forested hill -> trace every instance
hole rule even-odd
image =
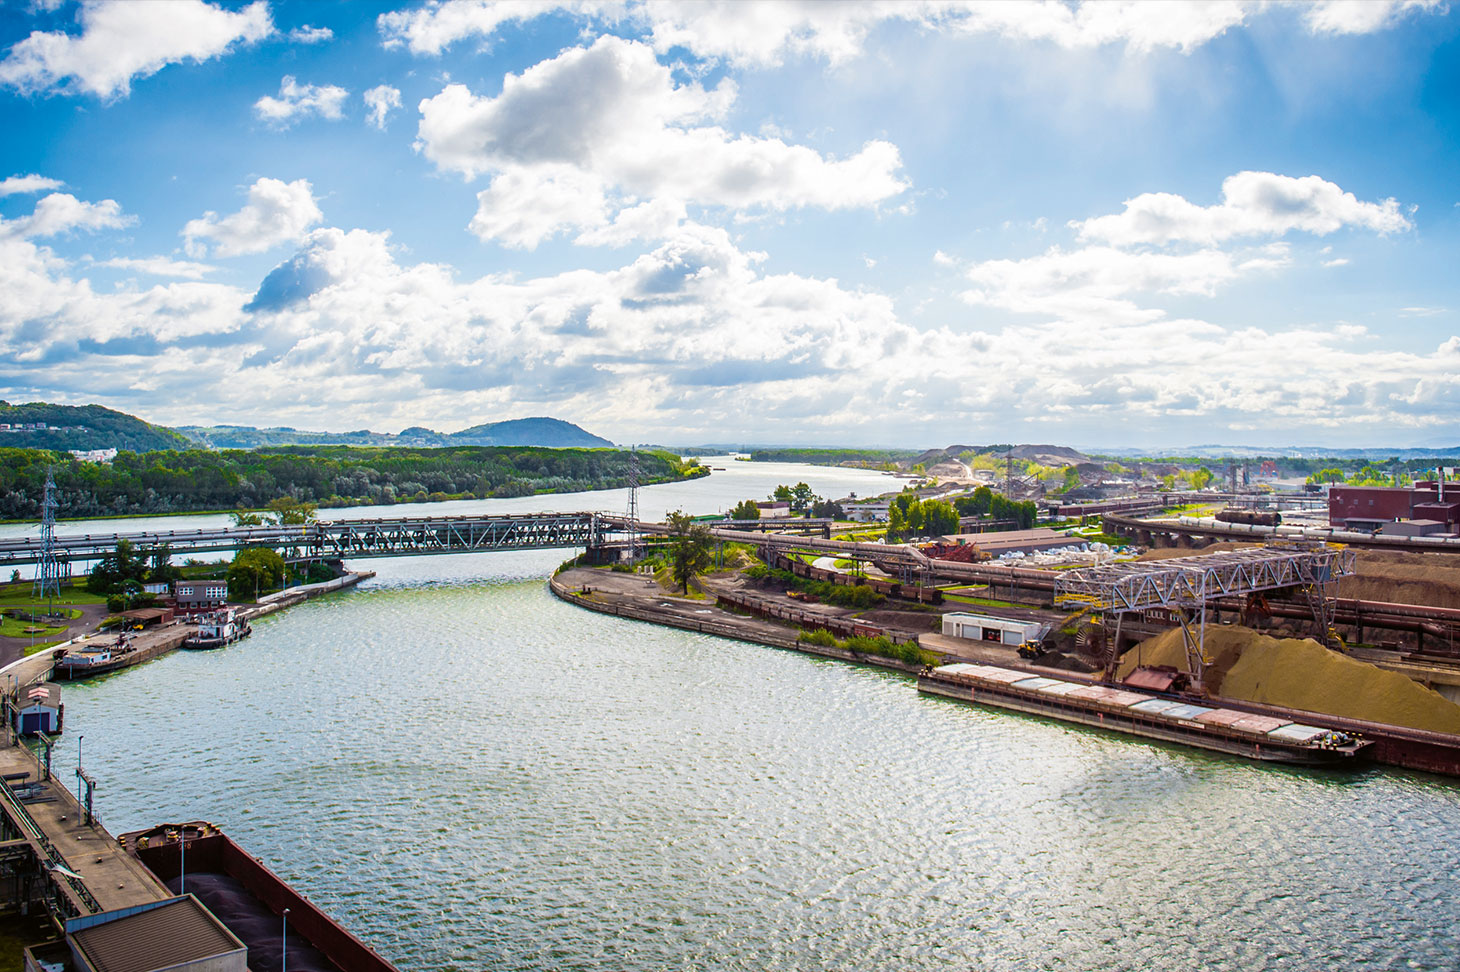
[[[778,448],[774,449],[755,449],[751,455],[751,462],[787,462],[820,465],[861,466],[868,468],[893,468],[901,461],[910,459],[918,455],[917,450],[832,449],[816,448]]]
[[[321,446],[283,448],[264,453],[241,450],[210,451],[201,449],[144,453],[121,452],[110,464],[77,462],[67,454],[40,450],[0,449],[0,519],[39,519],[46,465],[54,465],[60,517],[163,513],[262,507],[283,495],[325,507],[513,496],[622,487],[628,485],[629,452],[605,449],[559,449],[528,447],[460,447],[424,449]],[[708,470],[664,452],[639,452],[640,480],[643,484],[673,481],[708,474]]]
[[[37,403],[16,405],[0,401],[0,424],[10,428],[0,430],[0,448],[19,448],[69,450],[95,450],[113,448],[142,452],[190,447],[189,440],[173,430],[151,425],[134,416],[97,405],[71,406]],[[45,428],[15,428],[40,425]]]
[[[366,430],[338,433],[304,431],[286,427],[262,428],[243,426],[184,426],[178,430],[199,445],[220,449],[241,449],[272,448],[289,445],[355,445],[421,447],[473,446],[539,446],[559,448],[599,448],[613,446],[609,440],[590,433],[575,424],[551,417],[536,417],[482,424],[454,433],[442,433],[423,427],[407,428],[397,435]]]

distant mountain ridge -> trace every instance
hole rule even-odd
[[[534,417],[479,424],[455,433],[442,433],[423,427],[406,428],[399,435],[362,430],[340,433],[304,431],[286,427],[258,428],[247,426],[183,426],[175,429],[153,425],[137,417],[99,405],[71,406],[38,402],[15,405],[0,400],[0,447],[58,450],[106,450],[145,452],[196,448],[223,449],[253,449],[294,445],[342,445],[434,448],[453,446],[498,446],[568,448],[611,448],[615,444],[570,422],[550,417]]]
[[[432,448],[452,446],[533,446],[559,448],[601,448],[614,446],[611,441],[588,432],[575,424],[551,417],[532,417],[477,425],[454,433],[442,433],[423,427],[409,427],[397,435],[363,430],[341,433],[303,431],[287,427],[259,428],[245,426],[181,427],[177,430],[198,445],[216,449],[254,449],[292,445],[354,445]]]

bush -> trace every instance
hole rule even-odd
[[[126,599],[120,594],[107,595],[106,602],[106,606],[109,611],[114,613],[126,610]]]
[[[831,632],[824,629],[815,629],[810,631],[802,630],[798,636],[798,641],[828,647],[838,647],[838,641]]]

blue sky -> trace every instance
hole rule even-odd
[[[0,398],[106,404],[166,424],[284,424],[313,429],[459,428],[485,421],[553,414],[620,441],[910,445],[1020,441],[1156,448],[1193,444],[1435,445],[1460,443],[1460,182],[1460,33],[1448,4],[1423,2],[994,3],[910,0],[893,3],[209,3],[193,0],[81,4],[63,1],[0,5],[0,105],[6,134],[0,180]]]

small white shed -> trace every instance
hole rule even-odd
[[[946,636],[1017,646],[1029,641],[1036,641],[1042,638],[1048,626],[1043,622],[1024,620],[960,612],[944,613],[942,633]]]

